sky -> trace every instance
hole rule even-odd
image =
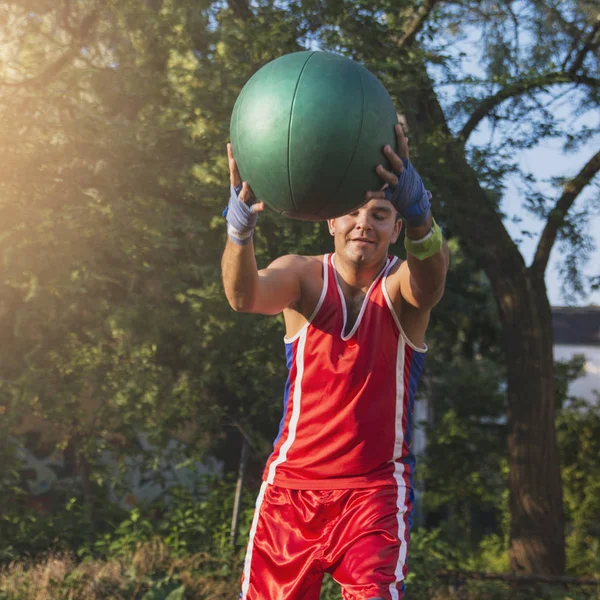
[[[591,142],[578,152],[566,154],[563,153],[558,142],[546,142],[535,149],[521,153],[520,162],[523,168],[532,172],[541,179],[547,179],[553,176],[575,175],[597,151],[600,144],[600,136],[596,136]],[[514,182],[508,182],[502,208],[509,214],[516,214],[524,220],[521,224],[513,224],[508,220],[504,223],[514,239],[518,238],[520,230],[529,228],[539,233],[534,239],[526,238],[518,245],[527,264],[530,264],[544,223],[523,210],[520,195]],[[561,259],[559,243],[553,249],[546,273],[546,283],[551,306],[561,306],[567,304],[560,291],[561,283],[557,270]],[[600,214],[590,218],[586,228],[592,236],[596,247],[584,271],[587,275],[600,275]],[[586,202],[590,202],[592,197],[600,195],[600,174],[576,199],[574,209],[584,208]],[[582,306],[593,304],[600,305],[600,291],[588,295],[573,304]],[[558,199],[558,191],[549,189],[549,198]]]
[[[561,140],[544,140],[534,149],[521,152],[517,158],[523,172],[531,172],[540,182],[555,177],[575,176],[600,147],[600,133],[577,150],[564,154]],[[544,223],[523,209],[522,195],[519,191],[516,178],[505,180],[506,188],[502,203],[502,209],[507,215],[520,217],[523,221],[517,224],[505,219],[505,225],[513,240],[522,239],[518,244],[527,265],[531,263]],[[584,226],[592,237],[595,249],[582,273],[589,276],[600,276],[600,174],[590,183],[577,198],[571,210],[579,210],[594,197],[596,198],[596,216],[590,218]],[[579,306],[600,305],[600,290],[572,302],[564,298],[561,292],[561,281],[558,269],[561,259],[561,249],[558,240],[554,245],[546,271],[546,283],[551,306],[575,305]],[[479,78],[484,76],[480,62],[480,49],[483,42],[479,30],[473,30],[466,38],[449,49],[450,54],[464,54],[460,60],[462,72]],[[553,104],[552,112],[571,121],[574,131],[583,126],[600,129],[600,110],[595,113],[590,112],[574,118],[567,94],[561,101]],[[476,145],[488,143],[490,136],[490,130],[485,119],[472,134],[469,141]],[[544,192],[548,199],[557,201],[562,191],[549,185],[539,184],[538,189]],[[531,238],[523,237],[520,230],[528,230],[539,234]],[[527,46],[527,36],[523,35],[521,40],[522,48]],[[445,91],[450,98],[453,94],[451,86]]]
[[[534,149],[521,152],[518,159],[523,171],[532,173],[540,181],[548,180],[552,177],[575,176],[600,147],[600,135],[596,135],[578,151],[563,153],[561,140],[544,140]],[[505,192],[502,202],[502,209],[506,214],[519,217],[522,221],[518,224],[505,219],[505,226],[513,240],[520,240],[518,245],[527,265],[531,263],[544,223],[523,209],[522,197],[519,191],[516,180],[507,179]],[[561,279],[558,270],[561,260],[561,247],[557,241],[553,248],[546,271],[546,283],[551,306],[563,306],[567,305],[584,306],[592,304],[600,306],[600,290],[574,301],[564,298],[561,291]],[[457,43],[447,51],[457,56],[464,53],[461,63],[461,72],[479,77],[483,75],[479,61],[480,33],[475,31],[462,42]],[[588,276],[600,276],[600,200],[596,203],[598,216],[591,217],[585,227],[592,237],[595,249],[582,273]],[[600,195],[600,173],[579,196],[571,209],[580,210],[594,195],[597,199]],[[470,137],[470,142],[485,144],[489,140],[490,132],[485,119]],[[585,125],[598,128],[600,124],[600,110],[596,114],[588,113],[575,121],[577,126]],[[538,187],[545,191],[549,199],[558,200],[561,191],[556,188],[542,184]],[[569,113],[570,109],[568,96],[557,110],[564,115]],[[523,229],[538,233],[532,238],[524,237],[519,233]],[[452,86],[445,86],[443,97],[451,98],[453,94]],[[429,73],[436,79],[436,68]],[[319,51],[319,46],[315,43],[310,47]]]

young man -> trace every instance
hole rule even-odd
[[[347,215],[327,221],[335,252],[321,256],[282,256],[258,272],[251,238],[262,203],[254,203],[250,186],[241,180],[229,145],[228,149],[231,191],[227,212],[228,238],[222,262],[224,289],[233,310],[271,315],[284,313],[286,333],[285,344],[289,375],[284,394],[284,414],[272,454],[267,463],[251,529],[242,580],[242,600],[318,600],[325,571],[341,584],[344,600],[395,600],[403,597],[412,503],[412,477],[415,459],[410,450],[414,395],[426,351],[424,338],[432,307],[442,298],[449,259],[447,247],[430,211],[430,196],[408,158],[407,141],[399,124],[396,128],[399,156],[387,145],[383,151],[394,171],[376,168],[386,188],[366,193],[366,204]],[[389,246],[399,238],[403,220],[407,222],[406,238],[407,260],[402,262],[388,255]]]

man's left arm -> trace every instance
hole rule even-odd
[[[417,308],[426,310],[434,307],[442,298],[444,291],[446,276],[449,266],[449,249],[440,229],[434,221],[430,210],[423,225],[407,226],[405,234],[405,244],[407,259],[400,267],[400,288],[401,294],[405,301]]]
[[[400,291],[405,301],[419,309],[429,310],[438,303],[443,294],[449,263],[449,251],[440,229],[431,215],[431,194],[426,190],[422,180],[411,163],[409,157],[408,140],[405,136],[401,124],[396,124],[395,129],[397,140],[397,153],[388,145],[382,149],[392,169],[391,172],[380,164],[377,168],[377,173],[386,184],[383,190],[376,192],[369,192],[367,198],[384,197],[389,199],[406,225],[405,244],[408,259],[400,266]]]

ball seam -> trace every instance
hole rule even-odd
[[[295,200],[291,180],[291,138],[295,101],[302,76],[308,63],[317,52],[313,51],[307,58],[298,76],[292,99],[290,110],[290,115],[288,129],[287,152],[287,161],[288,183],[291,201],[293,206],[296,211],[298,210]]]
[[[360,126],[358,129],[358,133],[353,151],[345,171],[335,191],[333,192],[332,197],[335,197],[339,190],[341,188],[352,165],[361,139],[364,121],[365,105],[365,95],[364,84],[361,70],[359,69],[357,65],[354,65],[356,71],[360,82],[361,90],[361,121]],[[336,216],[342,216],[341,214]]]

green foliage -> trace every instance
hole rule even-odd
[[[119,558],[134,553],[139,546],[158,538],[173,557],[202,553],[219,558],[214,571],[225,575],[231,573],[231,561],[239,560],[239,554],[244,552],[253,511],[254,496],[248,490],[244,493],[237,545],[233,547],[230,542],[230,528],[235,486],[229,479],[206,479],[201,482],[202,492],[198,495],[182,488],[172,487],[156,502],[127,511],[109,502],[107,498],[99,499],[94,523],[90,524],[82,498],[69,497],[64,504],[58,503],[54,510],[42,514],[32,509],[27,510],[13,500],[0,515],[0,562],[7,562],[25,556],[39,556],[49,550],[77,554],[80,558],[91,557]]]
[[[457,358],[449,362],[434,361],[429,380],[428,400],[431,404],[434,416],[433,421],[425,427],[428,443],[426,453],[419,467],[424,483],[426,510],[453,518],[444,526],[451,529],[448,536],[477,543],[483,534],[495,530],[506,501],[506,434],[504,417],[504,394],[502,389],[503,373],[497,364],[483,359],[473,360]],[[483,516],[487,513],[488,525],[483,525]]]
[[[41,88],[25,85],[14,90],[0,108],[2,123],[0,157],[11,167],[2,180],[0,253],[3,257],[1,331],[7,343],[3,348],[0,400],[15,423],[36,416],[51,422],[56,443],[63,447],[76,440],[78,454],[96,470],[97,456],[106,449],[120,451],[137,431],[146,431],[160,444],[187,423],[194,423],[196,451],[212,448],[231,460],[224,440],[242,426],[261,453],[266,453],[279,419],[281,389],[284,376],[281,321],[236,316],[228,307],[221,288],[219,263],[224,240],[221,213],[228,187],[225,151],[230,110],[243,83],[258,66],[280,54],[297,49],[297,23],[269,4],[257,6],[257,19],[242,23],[226,6],[206,2],[192,6],[180,0],[155,4],[134,0],[106,5],[89,0],[61,8],[48,5],[35,7],[37,19],[30,18],[26,5],[10,4],[7,17],[23,31],[8,45],[9,61],[19,62],[23,80],[41,73],[72,39],[74,23],[93,22],[84,59],[66,62]],[[259,264],[264,267],[273,257],[286,252],[316,252],[324,243],[323,228],[264,215],[257,238]]]
[[[6,563],[27,556],[34,557],[42,555],[48,551],[61,552],[68,551],[85,553],[85,549],[106,531],[110,531],[114,524],[125,517],[126,513],[108,502],[106,498],[98,498],[98,504],[95,511],[95,521],[91,523],[81,496],[57,497],[52,511],[41,512],[27,505],[24,492],[20,488],[10,496],[10,502],[4,504],[0,519],[0,563]]]
[[[600,574],[600,401],[593,404],[573,398],[559,413],[557,427],[561,453],[564,486],[563,493],[569,525],[567,541],[567,552],[569,568],[577,574],[593,576]]]
[[[141,544],[150,542],[153,538],[159,538],[169,550],[172,556],[181,556],[202,553],[219,558],[224,563],[216,570],[221,571],[229,560],[233,560],[245,547],[253,512],[253,497],[247,490],[244,495],[244,507],[240,519],[238,545],[232,546],[230,542],[230,528],[235,486],[228,480],[208,480],[205,492],[197,498],[184,488],[170,488],[162,501],[143,507],[136,507],[114,526],[110,531],[99,537],[87,548],[79,547],[79,553],[115,557],[129,555]]]
[[[425,490],[425,509],[429,511],[428,522],[439,522],[438,534],[445,540],[460,539],[464,555],[462,568],[503,572],[507,569],[506,538],[508,530],[508,496],[505,482],[507,474],[505,428],[503,417],[503,373],[496,363],[480,359],[473,361],[455,358],[452,362],[433,361],[428,395],[435,418],[427,428],[428,449],[419,467]],[[600,536],[598,516],[600,512],[598,482],[600,478],[600,423],[599,404],[568,397],[568,385],[582,374],[583,357],[577,356],[569,361],[556,362],[557,431],[562,463],[563,491],[567,522],[567,555],[569,572],[581,576],[596,576],[600,570],[597,559]],[[464,485],[457,486],[455,481],[462,481]]]
[[[555,381],[556,407],[560,410],[571,400],[568,391],[569,385],[574,381],[585,374],[585,367],[586,359],[584,355],[576,355],[569,360],[555,362]]]
[[[176,583],[168,587],[160,587],[156,586],[151,589],[142,596],[142,600],[184,600],[185,586],[179,585]]]

